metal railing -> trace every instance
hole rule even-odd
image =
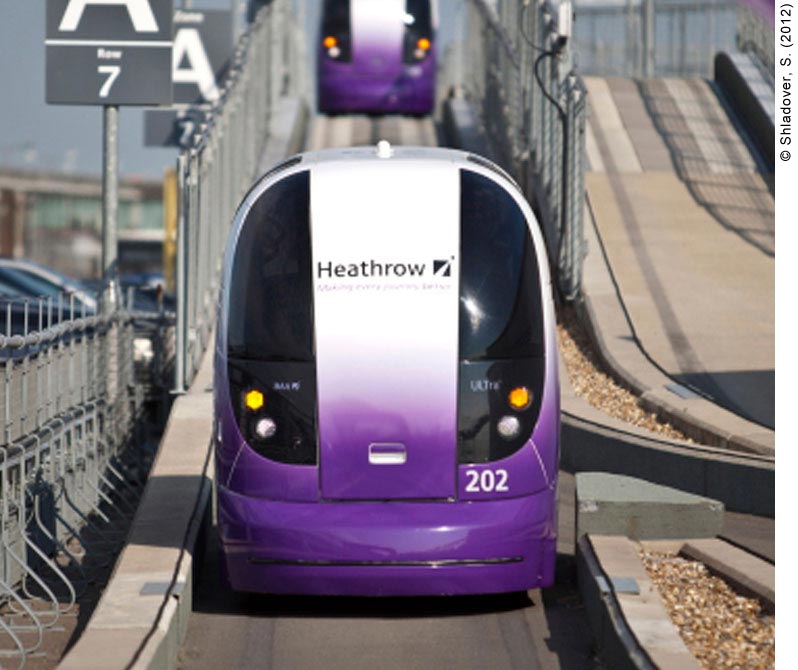
[[[574,0],[574,51],[577,55],[579,71],[586,75],[638,77],[671,76],[712,76],[714,57],[717,52],[734,48],[737,25],[737,4],[729,0]]]
[[[513,0],[468,0],[457,22],[457,38],[448,52],[444,69],[445,87],[461,90],[479,111],[486,131],[503,167],[516,178],[541,219],[555,278],[565,299],[572,299],[579,293],[585,245],[583,234],[585,129],[587,95],[583,82],[573,68],[570,50],[560,39],[555,20],[546,2],[531,0],[520,2]]]
[[[125,538],[123,521],[129,521],[135,511],[136,485],[141,481],[144,468],[140,450],[127,447],[140,444],[143,413],[143,389],[135,383],[134,317],[125,310],[101,317],[74,296],[65,295],[43,299],[3,300],[0,311],[0,504],[0,638],[0,664],[6,668],[4,657],[15,656],[18,668],[42,644],[44,633],[73,607],[100,570],[110,567]]]
[[[214,322],[221,274],[223,247],[235,209],[251,185],[268,135],[270,123],[281,98],[304,91],[304,41],[297,25],[290,0],[275,0],[260,10],[247,31],[238,42],[220,98],[213,106],[197,111],[201,123],[178,159],[179,216],[176,282],[177,288],[177,309],[175,391],[181,392],[191,383],[209,341]]]

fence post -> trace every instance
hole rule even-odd
[[[643,64],[643,74],[645,78],[653,78],[655,70],[655,13],[654,0],[643,0],[642,8],[643,18],[642,22]]]
[[[176,312],[175,343],[175,367],[174,392],[180,393],[184,392],[187,320],[186,313],[186,276],[187,224],[186,220],[187,216],[186,198],[188,197],[187,189],[186,170],[187,161],[185,155],[181,153],[177,160],[178,199],[175,280]]]

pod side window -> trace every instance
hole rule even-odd
[[[431,39],[433,36],[433,30],[431,8],[430,0],[406,0],[405,13],[405,22],[409,29],[410,27],[421,36],[425,36]]]
[[[460,360],[525,358],[542,356],[544,349],[543,322],[538,262],[524,214],[509,193],[493,181],[474,172],[463,170],[461,174],[461,272],[459,330]]]
[[[351,62],[351,38],[352,30],[351,21],[350,0],[324,0],[322,12],[321,33],[319,37],[321,53],[327,53],[328,59],[347,63]],[[332,46],[326,45],[326,41],[331,38],[335,39]]]
[[[350,32],[350,0],[324,0],[322,15],[322,32],[326,35],[334,35]]]
[[[230,287],[230,304],[228,334],[228,353],[233,358],[270,361],[312,361],[314,357],[313,346],[313,293],[309,215],[309,172],[305,171],[288,177],[269,188],[252,207],[241,230],[236,249]]]

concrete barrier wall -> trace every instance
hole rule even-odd
[[[714,78],[729,100],[739,120],[744,126],[769,168],[773,170],[775,161],[774,152],[775,133],[774,112],[774,89],[766,80],[749,55],[741,53],[731,54],[721,52],[716,55],[714,62]]]
[[[731,511],[769,517],[775,516],[775,465],[772,460],[755,456],[735,455],[719,449],[682,445],[672,441],[648,438],[631,431],[623,432],[581,416],[564,413],[562,431],[561,468],[569,472],[607,472],[635,477],[720,501]]]

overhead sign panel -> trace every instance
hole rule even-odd
[[[233,47],[232,32],[232,19],[230,10],[176,10],[174,16],[173,75],[174,103],[202,104],[215,102],[219,97],[219,85],[226,73]]]
[[[47,20],[46,99],[49,104],[158,105],[172,103],[172,0],[47,0]]]
[[[227,72],[233,47],[232,30],[232,18],[230,10],[176,10],[174,14],[174,41],[172,61],[173,67],[173,99],[178,111],[149,110],[145,115],[145,146],[179,146],[193,132],[195,115],[186,110],[188,105],[200,105],[216,102],[220,96],[220,86]]]

